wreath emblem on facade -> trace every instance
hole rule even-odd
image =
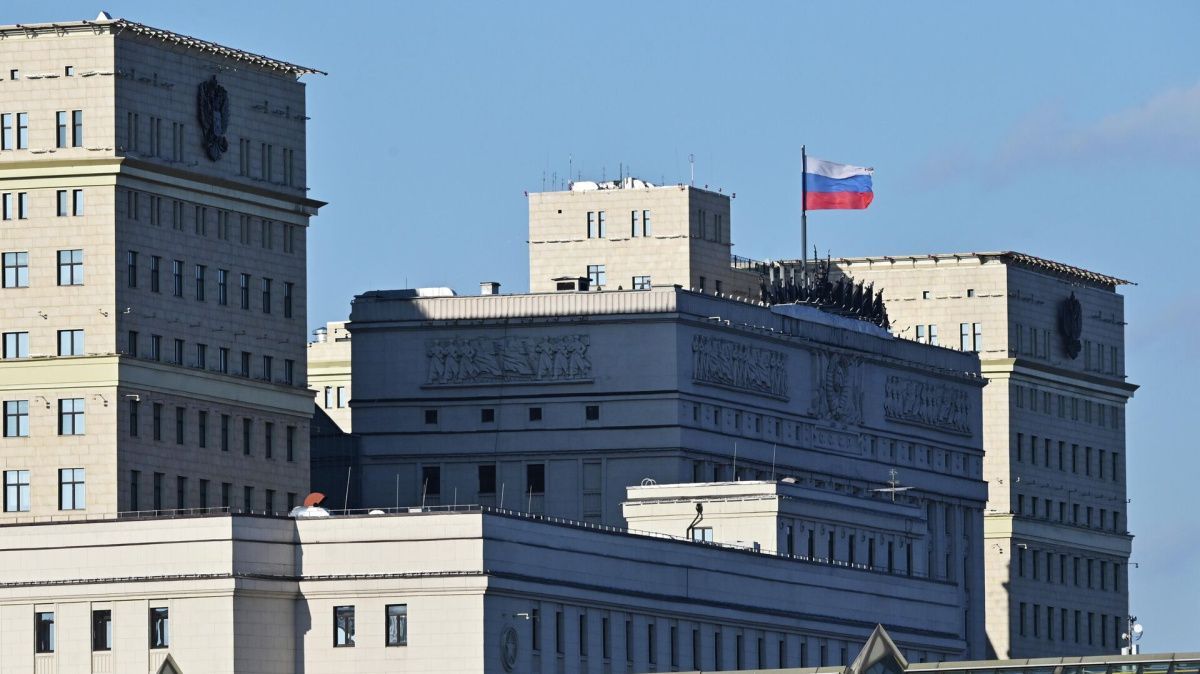
[[[1080,339],[1082,332],[1083,317],[1081,305],[1074,292],[1060,304],[1058,319],[1059,329],[1063,342],[1063,346],[1069,358],[1074,359],[1078,357],[1082,346]]]
[[[513,671],[517,661],[519,649],[519,639],[516,630],[511,626],[507,626],[502,632],[500,641],[501,663],[506,671]]]
[[[227,90],[219,84],[215,75],[208,80],[201,83],[198,90],[198,119],[203,135],[203,145],[209,160],[216,161],[228,150],[228,142],[225,136],[229,120],[229,103]]]

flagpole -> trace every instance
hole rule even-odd
[[[807,262],[806,258],[807,242],[806,181],[807,167],[806,146],[802,145],[802,233],[802,256],[801,279],[803,284],[807,286]]]

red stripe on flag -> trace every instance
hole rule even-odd
[[[842,209],[866,209],[873,200],[873,192],[808,192],[805,196],[805,210]]]

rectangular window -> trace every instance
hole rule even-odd
[[[92,651],[97,652],[111,651],[113,642],[112,637],[112,614],[111,610],[92,610]]]
[[[186,508],[187,478],[183,476],[177,476],[177,489],[176,508],[182,510]]]
[[[494,495],[496,492],[497,473],[495,464],[483,464],[478,466],[478,493],[482,495]]]
[[[57,190],[56,195],[56,217],[66,217],[69,213],[69,194],[67,190]]]
[[[283,314],[285,318],[293,318],[294,291],[294,283],[290,282],[284,282],[283,309]]]
[[[422,477],[422,491],[424,496],[440,496],[440,466],[424,466],[421,473]]]
[[[291,462],[295,461],[295,449],[296,427],[292,426],[288,426],[285,430],[285,439],[286,461]]]
[[[266,488],[265,493],[264,511],[268,514],[275,514],[275,490]]]
[[[232,484],[224,481],[221,486],[221,508],[230,508],[232,499],[231,495],[232,491]]]
[[[154,649],[168,648],[170,644],[169,619],[169,609],[165,607],[151,607],[149,610],[149,648]]]
[[[71,147],[83,147],[83,110],[75,110],[71,112],[71,122],[72,126],[71,137]]]
[[[222,269],[218,269],[218,275],[217,279],[218,287],[218,295],[217,300],[219,305],[226,306],[228,302],[228,270]]]
[[[606,278],[605,265],[587,265],[587,275],[593,288],[604,286],[606,283]]]
[[[151,335],[151,351],[150,358],[155,361],[160,361],[162,357],[162,335]]]
[[[85,489],[85,469],[81,468],[59,469],[59,510],[82,510],[86,508]]]
[[[438,422],[438,410],[434,409],[425,409],[423,415],[424,413],[424,423],[427,425],[436,425]]]
[[[336,404],[337,408],[345,408],[347,405],[347,399],[345,391],[345,386],[336,386]]]
[[[199,236],[207,236],[207,214],[208,210],[205,206],[196,205],[194,208],[194,233]]]
[[[9,470],[4,472],[4,512],[28,512],[30,508],[30,470]]]
[[[160,293],[160,280],[161,260],[161,256],[152,256],[151,260],[150,275],[150,289],[152,293]]]
[[[3,265],[3,288],[20,288],[29,287],[28,252],[5,252],[1,257]]]
[[[183,297],[183,269],[184,263],[180,260],[173,260],[172,264],[173,296],[178,297]]]
[[[175,441],[177,445],[183,445],[185,442],[185,421],[186,409],[181,406],[176,406],[175,411]]]
[[[59,435],[65,436],[72,435],[83,435],[85,431],[84,408],[84,399],[80,398],[59,399]]]
[[[587,226],[586,230],[588,239],[597,238],[597,233],[595,221],[595,212],[589,211],[587,214]]]
[[[218,354],[218,371],[225,374],[229,374],[229,359],[230,353],[228,348],[224,347],[219,347]]]
[[[58,356],[76,356],[84,354],[84,330],[75,329],[73,330],[62,330],[58,331]]]
[[[386,637],[385,646],[390,647],[407,646],[407,604],[395,604],[385,606],[385,631]]]
[[[28,359],[29,355],[29,332],[4,332],[4,348],[1,355],[8,359]]]
[[[15,148],[14,138],[13,113],[4,113],[0,115],[0,150],[11,150]]]
[[[138,253],[135,251],[127,251],[127,287],[133,288],[137,288],[137,281]]]
[[[55,616],[54,612],[35,612],[35,653],[54,653],[56,646],[55,623]]]
[[[640,215],[638,210],[633,210],[631,213],[631,225],[630,236],[637,238],[640,234]]]
[[[293,359],[284,359],[284,383],[287,385],[294,385],[294,377],[295,363]]]
[[[273,448],[274,426],[273,422],[264,422],[264,456],[268,459],[272,458],[273,454]]]
[[[72,192],[72,216],[83,216],[85,212],[84,193],[82,189],[74,189]]]
[[[585,405],[585,420],[590,421],[597,421],[600,417],[600,409],[599,405]]]
[[[263,277],[261,280],[262,306],[262,312],[265,314],[271,314],[272,296],[272,279]]]
[[[240,273],[240,284],[239,288],[240,292],[240,303],[241,309],[246,310],[250,309],[250,275],[245,273]]]
[[[13,207],[12,192],[0,194],[0,218],[6,221],[13,219]]]
[[[651,210],[642,210],[642,236],[648,237],[652,235],[651,222]]]
[[[199,411],[197,417],[197,445],[201,448],[206,448],[207,444],[207,435],[208,415],[208,411]]]
[[[68,124],[66,111],[58,111],[56,114],[56,148],[66,148],[68,141]]]
[[[205,283],[206,267],[203,265],[195,265],[195,299],[198,301],[205,301]]]
[[[152,436],[155,441],[162,441],[162,413],[163,405],[156,402],[152,404]]]
[[[632,288],[635,290],[647,290],[651,289],[651,276],[634,276],[632,279]]]
[[[242,437],[243,455],[251,455],[252,451],[252,420],[248,418],[244,418],[242,424]]]
[[[355,644],[355,618],[354,614],[355,610],[355,606],[335,606],[333,610],[334,616],[334,647],[353,647]]]
[[[529,407],[528,410],[528,421],[542,421],[542,407]]]
[[[184,361],[185,342],[181,339],[175,338],[173,341],[173,345],[172,362],[176,364],[182,365]]]
[[[138,357],[139,353],[139,332],[130,329],[127,334],[127,342],[126,355],[133,357]]]
[[[16,149],[28,149],[28,113],[22,112],[17,114],[17,130]]]
[[[221,450],[225,452],[230,451],[230,416],[222,413],[220,423],[220,440]]]
[[[4,438],[29,438],[29,401],[4,401]]]
[[[253,500],[253,494],[254,490],[252,486],[244,486],[243,491],[243,509],[247,512],[252,512]]]
[[[960,351],[971,351],[971,327],[969,323],[960,323]]]
[[[83,250],[78,249],[74,250],[61,250],[57,252],[58,264],[58,286],[66,286],[83,285],[84,280],[83,257]]]
[[[205,369],[206,365],[207,345],[197,343],[195,349],[194,367],[198,369]]]
[[[251,353],[243,350],[240,355],[240,376],[248,378],[251,376]]]
[[[482,408],[480,411],[480,419],[481,423],[495,423],[495,408]]]
[[[273,357],[268,355],[262,355],[261,371],[262,379],[265,381],[272,381],[273,373]]]
[[[536,464],[527,464],[526,469],[526,494],[545,494],[545,464],[538,463]]]

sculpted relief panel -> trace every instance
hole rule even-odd
[[[842,427],[861,423],[863,404],[862,368],[860,359],[838,353],[814,352],[814,396],[811,413],[815,417],[831,420],[837,425]]]
[[[946,384],[923,382],[897,376],[889,376],[887,380],[884,407],[886,418],[893,421],[964,434],[971,434],[969,423],[970,406],[966,391]]]
[[[755,347],[733,341],[696,334],[693,339],[693,380],[698,383],[720,386],[783,399],[788,398],[787,365],[787,355],[782,352]]]
[[[589,336],[580,334],[564,336],[430,339],[426,343],[427,367],[427,385],[447,385],[513,383],[554,383],[592,380],[592,366],[588,352]]]

